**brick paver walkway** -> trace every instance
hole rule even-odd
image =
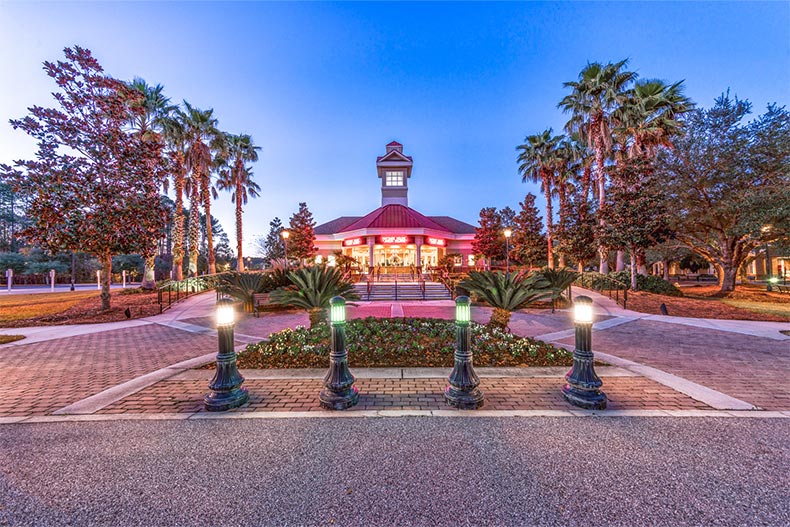
[[[447,383],[445,379],[358,379],[355,384],[360,390],[359,404],[349,410],[437,410],[448,409],[442,395]],[[568,410],[575,408],[563,400],[560,391],[564,382],[561,377],[553,378],[483,378],[480,387],[485,393],[485,410],[526,410],[545,409]],[[203,396],[207,391],[207,381],[179,381],[161,382],[103,409],[99,413],[117,414],[124,413],[159,413],[203,411]],[[711,408],[671,389],[642,377],[613,377],[605,380],[604,390],[609,400],[608,408],[615,410],[650,409],[686,410]],[[318,395],[323,383],[317,379],[253,379],[244,382],[250,394],[250,403],[234,411],[320,411]]]
[[[44,415],[113,386],[183,360],[204,354],[216,349],[216,337],[198,335],[167,327],[151,324],[137,327],[97,333],[18,346],[0,348],[0,370],[3,380],[0,384],[0,416]]]
[[[666,371],[750,403],[762,409],[775,410],[790,410],[790,342],[681,325],[645,320],[638,320],[603,331],[596,332],[593,337],[593,349],[601,351]],[[572,337],[560,342],[573,343]]]
[[[178,362],[217,351],[216,337],[160,325],[172,320],[213,328],[212,298],[199,296],[157,318],[158,323],[123,329],[107,330],[27,344],[0,346],[0,417],[45,415],[107,389]],[[656,321],[623,319],[625,324],[594,332],[593,348],[601,351],[663,370],[769,410],[790,410],[790,341],[781,341],[735,333]],[[362,394],[357,410],[382,409],[447,409],[442,396],[446,379],[363,379],[356,382]],[[571,409],[560,397],[561,377],[484,378],[481,387],[486,394],[486,408],[492,410]],[[164,380],[106,406],[101,413],[202,412],[202,397],[207,390],[207,381]],[[646,378],[635,376],[603,378],[611,409],[708,409],[704,404]],[[274,380],[252,379],[245,383],[251,394],[251,403],[238,411],[317,410],[321,380]],[[238,342],[263,338],[286,327],[309,324],[307,314],[299,311],[265,313],[259,318],[240,316],[236,329]],[[516,334],[537,336],[573,328],[568,312],[527,311],[513,314],[511,328]],[[396,306],[406,316],[452,318],[455,310],[451,303],[403,304]],[[360,304],[349,308],[349,318],[370,316],[387,317],[393,312],[392,303]],[[474,307],[473,318],[487,323],[491,309]],[[572,336],[563,342],[573,343]]]

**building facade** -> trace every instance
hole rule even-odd
[[[315,232],[318,251],[317,261],[333,262],[338,253],[354,259],[362,273],[371,273],[382,269],[386,272],[398,272],[404,270],[421,272],[437,265],[444,256],[451,254],[458,255],[455,264],[460,267],[474,266],[472,244],[476,227],[449,216],[426,216],[408,206],[409,181],[412,175],[413,161],[411,156],[403,155],[403,145],[394,141],[386,145],[386,153],[376,159],[377,176],[380,181],[381,206],[362,216],[348,216],[340,217],[316,227]]]

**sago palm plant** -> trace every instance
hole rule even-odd
[[[243,302],[245,311],[248,312],[253,312],[253,294],[264,292],[268,280],[266,275],[262,273],[250,273],[228,272],[219,276],[217,287],[219,291]]]
[[[336,267],[329,267],[325,265],[316,266],[301,268],[289,273],[289,277],[293,285],[273,291],[271,295],[272,302],[284,305],[291,305],[307,310],[310,318],[310,328],[315,326],[326,319],[326,311],[333,296],[342,296],[347,300],[358,300],[360,296],[356,294],[352,283],[346,280],[344,273]]]
[[[507,328],[512,312],[540,300],[551,296],[551,290],[548,283],[538,274],[525,275],[519,274],[509,276],[501,272],[483,271],[485,272],[471,271],[467,279],[463,280],[460,285],[494,308],[489,324],[494,327]]]
[[[562,269],[556,270],[547,267],[535,274],[543,278],[547,283],[551,294],[552,306],[552,311],[554,311],[554,307],[557,299],[561,298],[562,294],[578,277],[578,273],[569,269]]]

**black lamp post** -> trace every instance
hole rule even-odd
[[[454,368],[448,379],[449,383],[444,392],[444,398],[450,406],[461,409],[476,409],[483,405],[484,399],[483,392],[478,388],[480,381],[474,370],[473,365],[471,346],[471,333],[470,329],[471,317],[470,299],[466,296],[459,296],[456,300],[456,347],[454,355]]]
[[[244,378],[237,369],[236,354],[233,347],[234,337],[235,312],[233,303],[231,299],[223,297],[217,301],[217,312],[216,317],[218,337],[218,351],[215,374],[209,385],[211,392],[203,397],[206,410],[211,411],[222,411],[238,407],[246,403],[250,397],[246,388],[241,388]]]
[[[504,234],[506,241],[506,277],[509,278],[509,240],[512,235],[512,230],[508,228],[504,230]]]
[[[281,231],[281,235],[284,241],[285,266],[286,270],[289,267],[287,251],[287,245],[288,239],[290,235],[290,232],[286,230]]]
[[[562,394],[565,400],[574,405],[582,408],[600,410],[606,408],[607,402],[606,396],[600,389],[603,383],[594,370],[594,356],[591,350],[591,332],[593,318],[592,299],[585,296],[578,296],[574,301],[575,347],[573,354],[573,365],[570,371],[565,376],[567,383],[562,389]]]
[[[339,296],[335,296],[330,301],[331,342],[330,361],[330,367],[323,381],[324,389],[319,393],[320,406],[327,409],[338,410],[346,409],[357,404],[359,396],[358,390],[354,385],[355,379],[348,367],[348,356],[345,344],[345,299]]]

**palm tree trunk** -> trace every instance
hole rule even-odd
[[[547,233],[546,237],[547,241],[547,265],[549,269],[554,269],[553,252],[553,241],[552,237],[553,231],[553,214],[551,194],[551,183],[548,174],[544,171],[541,172],[546,202],[546,225]]]
[[[636,263],[636,250],[632,247],[629,252],[630,252],[630,256],[631,268],[630,272],[631,276],[631,291],[638,291],[637,275],[636,268],[637,264]]]
[[[199,201],[196,183],[192,182],[194,187],[190,197],[190,213],[189,236],[189,251],[188,276],[192,277],[197,276],[199,234]]]
[[[216,270],[213,243],[211,208],[211,197],[209,188],[210,182],[209,176],[207,175],[201,190],[202,195],[206,220],[207,253],[208,267],[208,274],[215,274]]]
[[[497,327],[502,329],[506,329],[508,327],[511,314],[509,311],[499,308],[494,308],[489,323],[490,326]]]
[[[173,263],[171,277],[175,280],[183,280],[184,234],[183,194],[184,177],[183,168],[183,154],[179,152],[178,154],[174,185],[175,197],[175,208],[173,234]]]
[[[598,187],[599,210],[602,209],[605,203],[605,180],[604,159],[605,161],[603,139],[598,131],[596,132],[595,143],[596,175]],[[604,274],[609,272],[608,259],[608,252],[606,248],[599,244],[599,253],[600,257],[599,264],[599,273]],[[603,220],[600,221],[601,226],[605,226]]]
[[[237,180],[236,197],[236,226],[237,248],[237,269],[240,273],[244,271],[242,248],[242,205],[241,194],[243,189],[240,180]]]
[[[144,269],[144,273],[141,285],[141,288],[147,290],[151,290],[155,289],[156,285],[155,276],[155,255],[151,255],[145,259]]]

